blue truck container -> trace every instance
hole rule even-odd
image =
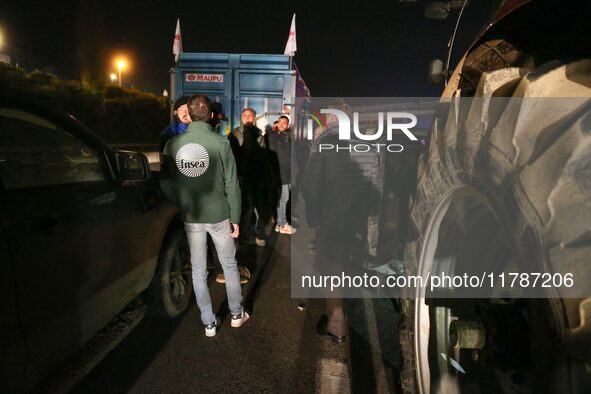
[[[241,111],[248,106],[257,112],[256,124],[262,131],[275,121],[279,115],[291,113],[294,109],[296,94],[303,86],[296,86],[303,83],[289,57],[284,55],[262,54],[195,53],[181,53],[177,65],[171,69],[171,97],[173,101],[182,96],[188,96],[199,93],[207,95],[212,102],[221,102],[229,120],[221,124],[220,133],[227,135],[232,129],[240,125]]]

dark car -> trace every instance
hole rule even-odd
[[[32,388],[58,366],[83,351],[85,347],[96,342],[97,334],[132,303],[142,312],[143,300],[150,300],[155,311],[173,318],[185,309],[192,291],[189,256],[186,240],[176,208],[165,201],[158,188],[157,173],[151,173],[146,157],[141,153],[113,151],[73,117],[22,95],[0,92],[0,258],[2,271],[0,278],[0,391],[20,391]],[[118,335],[109,335],[116,342]]]

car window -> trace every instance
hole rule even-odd
[[[74,183],[104,181],[106,177],[100,154],[94,149],[51,121],[24,110],[13,108],[0,108],[0,177],[5,189],[23,188]]]

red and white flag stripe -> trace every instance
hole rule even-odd
[[[286,46],[284,51],[284,55],[294,56],[295,52],[297,51],[296,30],[296,15],[294,12],[293,16],[289,33],[288,42],[287,40]]]
[[[182,52],[182,43],[181,38],[180,23],[180,19],[177,18],[177,22],[176,27],[173,44],[173,53],[175,57],[175,63],[178,62],[180,53]]]

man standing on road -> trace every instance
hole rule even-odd
[[[237,238],[239,233],[240,208],[241,200],[235,162],[228,140],[212,132],[211,126],[207,122],[212,116],[210,100],[204,95],[193,95],[188,102],[189,114],[192,120],[186,133],[182,134],[171,140],[165,145],[160,181],[163,192],[179,206],[184,222],[191,254],[193,282],[197,303],[201,312],[201,319],[205,327],[205,335],[210,337],[216,334],[217,319],[213,312],[207,281],[206,234],[210,234],[217,250],[219,259],[224,271],[229,308],[232,314],[231,327],[239,327],[250,317],[243,308],[239,275],[235,254],[236,250],[233,238]]]
[[[266,241],[265,227],[270,216],[266,201],[266,177],[264,141],[264,137],[260,129],[255,126],[256,112],[250,108],[245,108],[241,115],[241,126],[235,129],[228,137],[236,160],[242,193],[243,205],[243,216],[240,224],[242,229],[243,237],[251,237],[250,231],[251,221],[255,216],[255,241],[258,246],[264,246]]]
[[[326,117],[328,128],[313,145],[306,167],[303,188],[306,205],[306,215],[309,226],[315,229],[316,259],[317,268],[326,275],[357,275],[367,253],[367,237],[368,217],[374,214],[379,205],[383,188],[379,154],[375,151],[355,151],[339,150],[324,152],[320,149],[321,144],[331,144],[336,147],[340,142],[338,118],[330,112]],[[333,291],[327,291],[326,308],[327,312],[318,323],[317,332],[328,337],[336,343],[345,343],[348,325],[344,305],[344,290],[340,288]],[[342,100],[337,100],[327,107],[338,110],[352,118],[352,108]],[[350,143],[355,144],[363,141],[351,138]]]
[[[281,194],[277,209],[277,224],[274,231],[284,234],[293,234],[297,231],[287,221],[287,206],[289,198],[289,194],[291,185],[291,132],[289,128],[289,118],[286,116],[280,116],[277,125],[276,131],[272,131],[269,137],[269,149],[276,154],[276,162],[279,166],[279,171],[281,183]]]
[[[212,132],[220,135],[220,125],[221,121],[229,121],[224,112],[222,104],[218,102],[212,102],[211,107],[212,117],[208,121],[212,128]],[[208,238],[207,243],[210,253],[211,253],[216,276],[216,283],[225,284],[225,278],[222,267],[217,256],[217,252],[210,235]],[[243,284],[247,283],[251,276],[251,274],[248,268],[242,265],[238,265],[240,276],[240,283]]]

